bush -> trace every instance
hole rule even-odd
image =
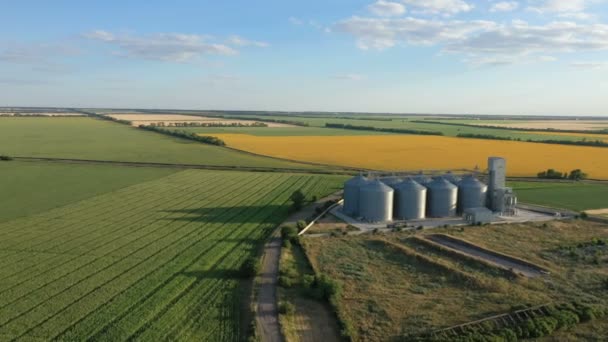
[[[282,239],[286,240],[290,240],[298,235],[298,230],[296,227],[290,226],[285,226],[281,227],[281,235]]]
[[[295,306],[292,304],[288,302],[281,301],[278,306],[278,311],[280,314],[287,315],[291,315],[295,313]]]
[[[282,275],[283,276],[279,276],[278,281],[279,286],[286,288],[290,288],[294,287],[295,283],[296,283],[293,279],[288,276]]]
[[[245,278],[254,277],[258,274],[261,268],[261,267],[260,263],[258,259],[254,257],[250,257],[245,260],[241,266],[240,271],[240,275]]]
[[[297,228],[300,230],[304,229],[308,224],[307,223],[305,220],[299,220],[297,223]]]
[[[12,157],[4,155],[0,155],[0,161],[9,161],[13,160]]]
[[[288,239],[284,239],[282,245],[285,248],[290,249],[292,245],[291,241]]]
[[[292,204],[292,208],[296,211],[297,211],[301,210],[304,205],[306,198],[304,194],[301,190],[295,190],[290,197],[291,201],[293,202]]]

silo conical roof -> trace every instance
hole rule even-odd
[[[352,178],[345,182],[345,186],[361,186],[366,184],[369,182],[368,179],[361,175],[359,175],[357,176]]]
[[[457,186],[447,180],[443,177],[436,177],[433,181],[427,184],[428,189],[429,188],[436,189],[448,189],[452,190],[453,189],[457,189]]]
[[[413,179],[409,178],[405,180],[396,185],[396,189],[405,190],[412,190],[410,189],[417,190],[423,190],[427,188],[425,187]]]
[[[376,179],[376,180],[371,181],[366,184],[362,187],[362,190],[368,191],[387,192],[391,192],[395,191],[391,187]]]

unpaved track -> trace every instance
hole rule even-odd
[[[280,229],[277,229],[265,245],[262,260],[260,280],[256,285],[257,289],[256,309],[256,323],[259,336],[261,341],[266,342],[284,341],[278,317],[277,292],[279,269],[282,242],[280,235]],[[310,300],[303,300],[297,306],[296,318],[298,325],[297,333],[300,341],[307,342],[316,342],[320,341],[327,342],[339,341],[339,328],[331,311],[322,303]],[[310,216],[315,212],[315,208],[328,200],[339,198],[335,193],[304,208],[300,211],[292,215],[278,227],[290,224],[296,224],[300,220]]]
[[[531,278],[544,275],[541,269],[529,266],[515,261],[511,259],[501,257],[490,252],[486,252],[483,248],[479,247],[468,246],[468,245],[447,239],[439,235],[426,236],[428,239],[436,243],[440,244],[468,255],[486,260],[501,267],[508,269],[512,269],[516,272]]]
[[[261,341],[270,342],[279,342],[284,341],[281,331],[278,318],[277,295],[277,289],[279,264],[281,249],[281,239],[279,230],[277,229],[265,246],[263,255],[260,280],[258,284],[259,288],[257,299],[256,323]]]

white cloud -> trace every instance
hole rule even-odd
[[[418,8],[421,13],[434,14],[452,15],[457,14],[463,12],[467,12],[471,11],[474,7],[473,5],[461,0],[400,0],[405,4],[413,7]]]
[[[228,43],[235,46],[246,46],[263,47],[267,47],[270,45],[269,44],[265,42],[248,40],[238,36],[234,35],[230,37],[229,36]]]
[[[303,20],[295,17],[289,17],[289,22],[294,25],[301,25],[305,22]]]
[[[568,12],[566,13],[560,13],[559,12],[558,17],[563,18],[573,19],[582,21],[595,19],[597,17],[594,15],[589,13],[583,12]]]
[[[597,24],[593,25],[578,24],[571,22],[553,22],[543,25],[534,26],[521,21],[516,21],[511,24],[491,27],[478,34],[468,36],[464,39],[450,42],[445,46],[445,51],[465,53],[479,53],[505,55],[527,55],[543,53],[562,52],[595,51],[608,49],[608,25]]]
[[[516,10],[519,6],[519,3],[514,1],[501,1],[503,2],[498,2],[493,5],[490,10],[492,12],[508,12]]]
[[[439,46],[443,52],[465,55],[467,61],[477,60],[487,64],[509,64],[526,61],[548,61],[544,56],[559,53],[608,50],[608,25],[600,24],[583,24],[563,21],[553,22],[543,25],[531,25],[518,19],[506,25],[488,21],[430,20],[409,17],[396,19],[370,18],[353,17],[337,23],[334,30],[354,36],[358,47],[364,50],[372,49],[383,50],[399,45],[418,45]]]
[[[360,74],[350,73],[348,74],[344,74],[334,75],[332,78],[340,80],[359,81],[366,79],[364,78],[366,77]]]
[[[368,10],[375,15],[380,16],[384,16],[388,17],[393,16],[400,16],[406,12],[405,6],[399,3],[381,0],[380,0],[368,6]]]
[[[352,35],[356,38],[358,47],[365,50],[370,49],[374,49],[381,50],[389,48],[401,43],[416,45],[431,45],[453,41],[463,40],[475,31],[486,30],[496,25],[495,23],[487,21],[449,21],[429,20],[409,17],[398,19],[388,19],[353,17],[336,24],[335,30]]]
[[[538,0],[534,1],[530,1],[534,4],[526,9],[541,14],[556,14],[560,17],[581,20],[595,19],[595,15],[585,12],[592,6],[606,2],[606,0]]]
[[[145,36],[137,36],[126,34],[116,34],[101,30],[97,30],[84,35],[84,37],[93,40],[101,41],[119,48],[115,55],[136,58],[175,62],[186,62],[200,57],[205,54],[228,55],[233,55],[238,53],[238,51],[226,45],[222,44],[209,42],[209,36],[189,34],[167,33],[161,33]]]
[[[584,69],[598,69],[608,67],[608,62],[601,62],[586,61],[582,62],[576,62],[570,63],[570,66],[577,68]]]
[[[513,56],[503,55],[488,56],[480,55],[470,55],[464,59],[464,63],[465,62],[472,65],[477,67],[486,66],[501,66],[517,64],[525,64],[547,62],[553,62],[557,60],[557,58],[550,56],[527,56],[517,55]]]

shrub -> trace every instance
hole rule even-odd
[[[250,257],[245,260],[241,266],[240,271],[240,275],[243,277],[247,278],[256,276],[259,272],[261,267],[260,263],[258,259],[254,257]]]
[[[297,221],[297,228],[300,230],[304,229],[307,225],[307,222],[304,220],[301,220]]]
[[[12,157],[4,155],[0,155],[0,161],[9,161],[13,160]]]
[[[296,211],[297,211],[301,210],[305,202],[306,198],[304,194],[301,190],[295,190],[297,191],[293,192],[290,198],[293,203],[292,204],[292,208]]]
[[[287,276],[283,275],[281,276],[279,276],[278,281],[279,286],[286,288],[291,288],[295,285],[295,281],[291,278]]]
[[[291,315],[295,313],[295,306],[292,304],[288,302],[281,301],[278,306],[278,311],[280,314],[287,315]]]
[[[281,227],[281,235],[282,239],[286,240],[290,240],[295,237],[297,237],[298,232],[297,228],[296,228],[292,226],[285,226]]]
[[[567,329],[574,326],[579,323],[579,317],[574,312],[567,310],[559,310],[554,316],[557,320],[558,324],[557,327],[561,329]]]
[[[291,248],[292,245],[290,240],[288,239],[284,239],[282,245],[285,248],[289,248],[287,249]]]

